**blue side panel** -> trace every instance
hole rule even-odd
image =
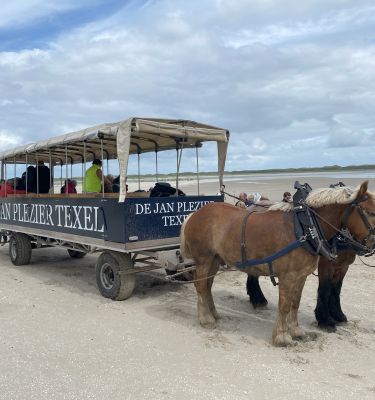
[[[161,239],[172,237],[178,237],[180,233],[180,229],[183,222],[189,214],[197,210],[208,203],[213,202],[220,202],[224,200],[222,196],[186,196],[182,197],[166,197],[144,198],[130,198],[125,201],[125,242],[131,241],[136,237],[138,241]]]
[[[119,203],[117,199],[111,198],[28,198],[16,197],[0,198],[0,230],[3,224],[21,226],[35,229],[37,235],[37,229],[96,238],[119,243],[127,243],[135,240],[140,241],[161,239],[179,236],[181,224],[188,215],[210,202],[224,201],[222,196],[189,196],[185,197],[129,198],[123,203]]]
[[[122,217],[124,214],[124,203],[118,203],[118,199],[84,198],[42,198],[20,197],[14,198],[8,197],[6,198],[0,198],[0,230],[2,224],[8,224],[36,229],[41,229],[54,232],[59,232],[107,240],[111,237],[116,237],[116,242],[123,243],[125,239],[124,220]]]

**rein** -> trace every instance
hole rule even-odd
[[[375,268],[375,265],[367,264],[369,263],[364,262],[360,256],[358,257],[363,264],[368,267]]]
[[[238,197],[233,195],[229,193],[224,191],[225,190],[221,190],[220,193],[224,194],[230,197],[240,201],[244,201]]]

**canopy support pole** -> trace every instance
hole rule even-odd
[[[197,185],[198,197],[200,194],[200,187],[199,170],[199,161],[198,142],[196,145],[196,162],[197,178]]]
[[[155,145],[155,155],[156,171],[156,182],[158,182],[158,148],[156,142]]]
[[[101,152],[102,168],[102,196],[104,199],[104,169],[103,162],[104,156],[103,143],[103,139],[101,139]]]
[[[176,194],[174,195],[178,196],[179,184],[179,173],[182,156],[183,146],[183,141],[180,148],[181,139],[176,139],[176,153],[177,151],[176,158],[177,163],[176,174]]]
[[[83,145],[84,152],[83,157],[82,174],[83,192],[85,195],[86,193],[86,174],[85,176],[86,170],[85,172],[86,164],[86,141],[84,141],[83,143],[84,147]]]
[[[25,181],[26,189],[25,187],[26,193],[26,198],[28,194],[28,157],[27,152],[25,157],[26,169],[26,177]]]
[[[137,154],[138,170],[138,190],[140,190],[140,154],[139,150]]]
[[[65,186],[65,194],[67,198],[68,196],[68,153],[67,144],[65,147],[65,180],[65,185],[62,186]]]
[[[7,165],[5,162],[5,197],[7,197],[7,185],[8,187],[7,182]]]
[[[14,175],[13,188],[15,194],[16,188],[16,158],[14,155]]]
[[[50,177],[49,175],[50,181],[50,185],[49,194],[52,195],[50,194],[54,193],[53,181],[52,176],[53,178],[53,170],[52,161],[51,150],[49,150],[49,161]]]
[[[39,162],[38,158],[38,154],[36,151],[36,169],[37,185],[37,193],[39,196],[39,173],[38,162]]]

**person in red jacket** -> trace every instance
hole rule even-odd
[[[77,183],[75,180],[66,179],[65,182],[64,187],[63,185],[60,192],[63,194],[64,193],[77,193],[76,187]]]
[[[6,197],[11,194],[25,194],[26,192],[25,190],[15,189],[15,179],[19,179],[20,178],[16,178],[14,179],[10,179],[6,181],[6,183],[1,184],[0,187],[0,197]],[[17,180],[16,182],[16,187],[17,185]]]

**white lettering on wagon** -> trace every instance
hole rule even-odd
[[[163,227],[173,226],[177,226],[181,225],[191,212],[197,211],[198,209],[213,201],[203,200],[205,201],[185,201],[152,203],[135,203],[135,215],[161,215],[161,222]]]
[[[68,229],[100,232],[104,232],[105,228],[103,220],[100,214],[100,207],[87,206],[65,205],[56,204],[53,206],[49,204],[32,204],[16,203],[0,202],[0,221],[19,222],[38,225],[51,226]]]

